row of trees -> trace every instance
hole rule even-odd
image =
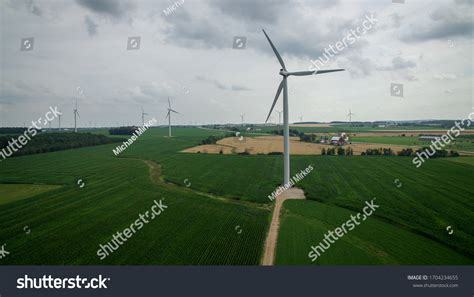
[[[113,128],[109,129],[109,134],[112,135],[133,135],[133,134],[138,128],[139,127],[130,126],[126,126],[128,127],[123,127]]]
[[[13,152],[12,156],[17,156],[42,153],[57,151],[75,148],[107,144],[117,142],[123,142],[125,139],[117,138],[111,138],[104,135],[85,133],[43,133],[35,136],[19,149],[16,146],[12,146],[18,151]],[[10,136],[0,136],[0,148],[5,148],[8,153],[10,150],[6,148],[14,137]]]
[[[20,127],[2,127],[4,128],[0,128],[0,134],[9,134],[16,135],[23,134],[27,129],[28,128]],[[39,132],[41,132],[41,130],[36,130]]]
[[[289,129],[289,136],[291,137],[295,136],[296,137],[300,137],[300,139],[306,135],[302,132],[297,131],[299,130],[293,129]],[[270,132],[270,133],[278,135],[283,136],[283,130],[274,130]]]
[[[348,147],[344,149],[343,147],[336,148],[327,148],[329,149],[322,148],[321,155],[327,155],[352,156],[354,152],[353,152],[352,148]],[[360,154],[363,156],[393,156],[395,154],[391,148],[378,148],[374,149],[368,149]],[[396,154],[396,155],[400,156],[415,157],[419,153],[425,152],[425,150],[430,148],[425,147],[415,151],[411,148],[403,149]],[[455,151],[437,150],[434,155],[429,157],[435,158],[438,157],[455,157],[459,156],[459,153]]]
[[[349,147],[345,149],[341,147],[336,148],[331,148],[325,149],[324,147],[321,151],[321,155],[336,155],[342,156],[346,155],[347,156],[351,156],[353,155],[353,151],[352,148]]]
[[[229,137],[236,137],[236,135],[232,133],[227,133],[224,135],[217,136],[213,135],[209,136],[205,139],[200,142],[200,145],[212,144],[216,144],[219,140]]]

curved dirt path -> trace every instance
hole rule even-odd
[[[275,205],[270,226],[265,243],[265,247],[264,254],[262,258],[261,265],[268,266],[274,265],[274,261],[279,229],[280,223],[280,215],[281,207],[284,201],[290,199],[305,199],[304,190],[297,188],[292,188],[287,190],[280,195],[275,198]]]

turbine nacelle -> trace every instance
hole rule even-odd
[[[287,77],[289,74],[290,73],[283,69],[280,69],[279,74],[285,77]]]

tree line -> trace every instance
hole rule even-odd
[[[121,142],[125,141],[125,139],[108,137],[104,135],[87,133],[42,133],[32,138],[23,147],[12,154],[12,156],[19,156],[24,155],[44,153],[70,149],[91,146]],[[4,148],[8,146],[12,139],[17,137],[11,135],[0,136],[0,148]]]

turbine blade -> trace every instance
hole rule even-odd
[[[170,115],[170,111],[168,109],[168,112],[166,116],[167,119]]]
[[[266,124],[271,114],[276,103],[277,102],[283,87],[284,81],[282,80],[279,86],[274,100],[272,106],[265,122]]]
[[[328,73],[332,72],[345,71],[345,69],[334,69],[330,70],[318,70],[315,72],[313,73],[316,74],[321,74]]]
[[[262,30],[271,46],[273,50],[279,61],[279,62],[283,69],[284,70],[286,71],[286,67],[280,55],[272,42],[267,34],[263,28]]]
[[[170,111],[171,111],[178,114],[178,112],[174,110],[170,109]]]
[[[169,97],[168,96],[169,109],[171,109],[171,106]]]
[[[304,76],[316,74],[315,73],[314,71],[301,71],[299,72],[291,72],[287,75],[302,76]]]
[[[80,112],[76,111],[78,117],[80,117],[79,113]]]

